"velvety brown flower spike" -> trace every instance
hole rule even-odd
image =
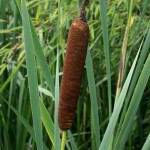
[[[63,70],[62,80],[61,84],[60,93],[59,105],[58,116],[58,121],[60,129],[65,130],[70,129],[72,125],[72,123],[74,119],[76,108],[77,102],[79,95],[82,77],[85,61],[88,43],[89,35],[89,29],[85,16],[86,15],[85,11],[85,7],[88,3],[88,1],[84,0],[81,7],[81,13],[79,18],[75,20],[74,21],[71,25],[70,30],[68,36],[66,51],[65,60]]]

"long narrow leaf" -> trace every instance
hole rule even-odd
[[[134,119],[134,117],[138,109],[138,107],[141,101],[142,96],[148,80],[150,75],[150,70],[149,66],[150,62],[150,53],[147,59],[143,69],[141,73],[138,81],[136,85],[135,90],[132,97],[127,113],[125,118],[119,135],[118,136],[117,141],[115,147],[116,150],[118,149],[118,150],[122,148],[125,144],[127,140],[127,138],[130,132]]]
[[[140,52],[138,52],[135,59],[133,64],[131,68],[127,78],[124,85],[122,90],[119,96],[117,103],[115,105],[114,110],[110,119],[110,121],[107,128],[105,133],[101,144],[99,150],[107,150],[111,141],[112,135],[113,137],[115,127],[120,113],[121,109],[123,105],[124,100],[127,93],[128,88],[133,74],[134,69],[136,65],[137,60],[139,53]]]
[[[138,24],[138,26],[135,33],[135,38],[141,26],[142,21],[148,7],[150,2],[150,0],[145,0],[144,2],[144,6],[141,16],[140,20]]]
[[[46,59],[44,55],[40,44],[36,33],[34,29],[33,24],[30,22],[33,39],[33,42],[35,46],[35,47],[34,51],[37,59],[38,64],[39,63],[41,70],[42,74],[43,72],[43,76],[44,76],[47,83],[50,89],[52,94],[53,94],[53,98],[55,94],[54,82],[53,84],[52,76],[49,70],[48,65],[46,61]]]
[[[149,134],[142,148],[142,150],[149,150],[150,148],[150,134]]]
[[[32,22],[30,22],[31,29],[31,33],[33,38],[33,42],[35,47],[34,51],[38,62],[41,68],[43,75],[45,78],[47,82],[52,94],[53,94],[53,98],[55,94],[55,92],[54,83],[53,83],[51,74],[49,70],[48,65],[46,61],[46,57],[45,59],[41,46],[39,42],[39,40],[36,33],[34,28]],[[16,1],[19,11],[21,11],[21,0],[16,0]],[[21,15],[22,17],[22,12]]]
[[[40,113],[39,99],[38,92],[38,83],[37,78],[36,65],[34,53],[34,48],[33,38],[32,36],[30,22],[28,12],[26,7],[25,2],[26,1],[22,0],[22,5],[23,29],[24,39],[25,43],[26,57],[26,61],[28,77],[30,98],[31,107],[33,120],[33,126],[35,134],[35,138],[37,147],[38,150],[43,150],[42,127],[42,123]]]
[[[54,137],[55,149],[60,149],[60,130],[58,124],[58,110],[59,96],[59,59],[58,48],[57,51],[57,56],[56,71],[56,80],[55,84],[56,82],[55,87],[55,92],[56,90],[55,95],[55,106],[54,121]]]
[[[72,134],[70,130],[66,133],[68,133],[68,138],[69,136],[71,146],[73,150],[78,150],[77,146],[74,139]]]
[[[96,142],[96,144],[97,150],[100,144],[100,131],[99,122],[98,107],[97,98],[95,84],[93,69],[93,67],[91,55],[89,50],[88,49],[86,61],[86,66],[88,81],[89,88],[90,92],[91,106],[91,114],[92,118],[91,118],[93,123],[92,125],[94,129],[94,131]]]
[[[16,67],[7,79],[0,88],[0,93],[5,89],[8,84],[18,71],[20,68],[25,59],[23,58]]]
[[[134,78],[132,78],[128,92],[128,94],[127,94],[123,110],[121,116],[120,123],[121,125],[124,119],[125,114],[127,110],[127,105],[128,107],[129,101],[130,101],[136,85],[137,83],[137,81],[141,72],[144,62],[148,53],[148,52],[150,45],[149,38],[150,40],[150,31],[149,31],[146,37],[144,44],[141,43],[141,44],[140,48],[143,44],[143,49],[142,47],[141,52],[137,63],[137,67],[136,67],[134,72],[133,74]],[[117,133],[118,131],[119,133],[120,128],[119,126]]]
[[[32,138],[35,139],[34,129],[33,131],[33,129],[24,117],[11,105],[0,95],[0,98],[9,106],[19,119],[26,129]],[[48,150],[47,146],[43,143],[44,150]]]
[[[53,146],[54,144],[54,125],[52,120],[44,104],[42,100],[40,100],[41,115],[42,121],[48,134],[50,139],[51,139]]]
[[[103,37],[104,45],[105,57],[106,67],[108,82],[108,92],[109,108],[109,117],[111,116],[112,108],[111,92],[111,78],[110,63],[110,59],[109,44],[108,31],[107,16],[107,9],[106,2],[107,1],[103,0],[98,1],[100,2],[100,12],[102,25],[102,29]]]

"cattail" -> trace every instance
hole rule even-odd
[[[68,37],[66,51],[64,66],[63,71],[61,86],[60,93],[59,105],[58,116],[58,121],[60,129],[65,130],[70,129],[72,125],[72,123],[74,119],[77,103],[78,98],[79,96],[81,83],[84,67],[88,43],[89,33],[89,28],[85,18],[85,6],[87,5],[87,1],[85,0],[82,5],[80,18],[76,19],[71,25]]]

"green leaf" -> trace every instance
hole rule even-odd
[[[46,61],[46,59],[44,55],[40,44],[39,41],[38,37],[33,26],[32,22],[30,22],[31,30],[31,35],[32,33],[34,48],[35,46],[34,50],[37,60],[37,61],[39,64],[42,71],[40,72],[42,72],[44,77],[45,77],[45,79],[50,89],[52,94],[53,94],[53,98],[55,94],[55,90],[53,80],[51,74],[49,70],[48,65]],[[18,6],[19,12],[21,9],[20,4],[21,4],[20,0],[16,0],[16,2]],[[22,17],[22,14],[21,15]]]
[[[42,131],[42,124],[40,112],[39,100],[38,89],[38,83],[37,76],[36,65],[34,52],[35,46],[33,40],[34,37],[32,36],[30,22],[28,12],[26,7],[25,2],[26,1],[22,0],[22,4],[21,2],[22,7],[22,11],[23,33],[25,45],[26,63],[27,67],[28,79],[29,88],[30,98],[31,107],[33,120],[33,126],[35,134],[35,139],[37,147],[38,150],[43,150],[43,146]]]
[[[35,46],[34,50],[37,60],[38,64],[39,63],[41,70],[42,74],[43,72],[43,76],[44,76],[47,83],[50,89],[53,96],[53,98],[55,94],[55,90],[53,80],[51,74],[49,70],[48,65],[46,61],[46,59],[43,53],[41,46],[39,42],[39,40],[33,26],[31,22],[30,21],[31,29],[31,33],[32,31],[31,35],[32,33],[34,48]]]
[[[34,129],[33,131],[33,129],[24,117],[11,105],[0,95],[0,98],[9,106],[19,119],[22,123],[33,139],[35,139]],[[47,146],[43,143],[44,150],[48,150]]]
[[[101,17],[102,29],[103,37],[104,47],[105,57],[106,67],[108,82],[108,93],[109,109],[109,118],[111,115],[112,111],[112,107],[111,92],[111,77],[110,62],[110,54],[109,45],[108,30],[107,15],[107,8],[106,1],[104,0],[99,0],[100,6],[100,13]]]
[[[137,83],[136,84],[134,92],[129,106],[123,123],[119,134],[117,138],[116,144],[115,147],[116,150],[118,149],[119,150],[125,145],[126,141],[131,129],[134,119],[136,113],[138,109],[139,104],[140,104],[143,93],[148,81],[150,74],[149,63],[150,65],[150,53],[144,65],[144,66]]]
[[[137,60],[139,53],[140,52],[138,52],[132,66],[125,82],[121,92],[119,96],[118,100],[115,105],[114,110],[111,117],[105,133],[101,144],[99,150],[107,150],[111,141],[112,137],[114,133],[114,129],[115,129],[118,118],[121,111],[121,109],[123,105],[124,100],[128,90],[128,88],[130,84],[134,69],[136,65]]]
[[[55,95],[55,106],[54,121],[54,137],[55,149],[60,149],[60,130],[58,124],[58,112],[59,98],[59,57],[58,48],[57,51],[57,55],[56,70],[56,75],[55,88],[55,92],[56,90]]]
[[[54,145],[54,125],[52,120],[44,104],[42,100],[40,100],[41,115],[42,121],[49,136],[50,140],[51,140],[53,145]]]
[[[10,104],[1,96],[0,97],[8,106],[9,106],[19,119],[25,127],[29,133],[34,139],[35,137],[33,129],[23,116],[19,113],[18,112],[14,107]]]
[[[73,136],[70,130],[66,133],[68,133],[69,141],[70,139],[71,148],[74,150],[78,150],[78,149]]]
[[[142,148],[142,150],[149,150],[150,148],[150,134],[149,134]]]
[[[97,150],[100,144],[100,131],[99,122],[98,107],[96,92],[95,82],[94,77],[94,73],[92,61],[91,55],[89,50],[87,51],[86,66],[88,81],[88,83],[90,92],[91,108],[91,114],[92,118],[91,118],[93,129],[94,127],[94,132],[96,143],[96,144]]]
[[[141,47],[143,44],[143,47],[141,51],[140,55],[137,62],[137,65],[133,74],[133,77],[131,81],[127,96],[126,97],[124,106],[121,116],[120,124],[122,124],[123,119],[124,121],[125,114],[127,110],[128,106],[133,94],[136,85],[140,74],[145,60],[147,55],[148,55],[148,53],[150,45],[149,38],[150,40],[150,31],[149,31],[146,37],[144,44],[141,43]],[[120,129],[119,127],[118,131],[118,133]],[[126,133],[127,135],[127,132]],[[127,139],[127,136],[126,137]]]
[[[13,71],[9,76],[7,79],[0,88],[0,93],[5,89],[8,84],[18,71],[20,68],[25,59],[23,58],[16,67]]]
[[[150,0],[144,0],[144,6],[141,16],[140,20],[138,24],[138,26],[135,33],[135,38],[137,34],[140,29],[142,21],[143,21],[143,18],[149,5],[150,1]]]

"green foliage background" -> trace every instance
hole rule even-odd
[[[149,66],[150,62],[150,30],[150,26],[149,22],[150,18],[150,0],[116,0],[112,1],[96,0],[92,0],[87,8],[87,19],[90,29],[90,35],[89,44],[80,93],[75,119],[72,128],[67,133],[66,150],[86,149],[115,150],[128,149],[126,150],[139,149],[148,150],[150,146],[150,91],[149,80],[150,70]],[[37,150],[48,149],[60,149],[61,138],[57,120],[59,93],[67,39],[70,25],[79,15],[81,2],[80,0],[54,0],[34,0],[30,1],[18,0],[0,0],[0,102],[0,149],[8,150],[39,149]],[[124,42],[124,35],[127,26],[130,28],[127,38],[127,46],[125,58],[125,67],[123,73],[122,86],[118,98],[116,94],[119,71],[119,68],[122,56],[122,46]]]

